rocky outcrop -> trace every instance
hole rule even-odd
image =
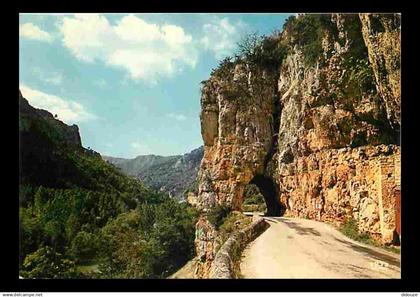
[[[199,182],[200,208],[205,210],[218,204],[224,204],[234,209],[240,209],[244,188],[256,174],[264,174],[265,166],[265,160],[273,145],[275,100],[276,96],[276,78],[273,74],[258,67],[252,69],[248,64],[238,64],[234,66],[228,65],[223,76],[213,76],[203,85],[201,101],[202,109],[200,118],[205,147],[203,160],[201,164],[199,175]]]
[[[277,57],[281,62],[277,70],[262,63],[253,64],[244,59],[223,63],[203,85],[201,103],[201,128],[205,146],[199,176],[198,208],[204,211],[220,203],[235,210],[241,210],[243,190],[248,183],[255,183],[257,178],[271,179],[277,189],[272,196],[264,195],[266,200],[273,199],[281,205],[286,215],[311,218],[339,224],[350,218],[357,220],[360,232],[367,232],[386,243],[392,242],[396,219],[395,208],[395,194],[399,189],[399,126],[400,120],[399,15],[369,15],[334,14],[330,15],[306,15],[287,21],[281,34],[272,38],[285,54]]]
[[[201,216],[196,224],[195,244],[196,256],[198,260],[197,267],[195,273],[196,278],[208,278],[210,269],[216,253],[217,248],[216,243],[217,243],[216,239],[217,233],[214,226],[206,219]]]
[[[83,146],[82,145],[78,126],[74,124],[70,126],[62,122],[56,118],[49,112],[45,110],[33,108],[26,99],[22,95],[19,90],[19,107],[20,127],[25,131],[29,129],[32,123],[37,122],[44,122],[52,127],[55,131],[55,140],[64,142],[68,145],[79,147]]]

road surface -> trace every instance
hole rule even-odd
[[[254,241],[249,244],[242,254],[240,266],[242,278],[400,278],[400,255],[385,251],[379,248],[371,247],[354,241],[346,237],[332,227],[324,223],[305,219],[265,217],[271,226]]]

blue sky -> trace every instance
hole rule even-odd
[[[199,116],[200,106],[200,82],[208,78],[212,68],[216,67],[222,58],[235,52],[236,43],[247,33],[256,32],[267,35],[276,29],[280,29],[289,14],[20,14],[19,61],[20,88],[24,96],[35,107],[49,110],[65,123],[78,125],[84,147],[90,147],[104,155],[130,158],[144,154],[168,155],[183,154],[202,145]]]

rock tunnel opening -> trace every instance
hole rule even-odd
[[[270,178],[262,175],[257,175],[251,180],[249,184],[254,186],[254,197],[258,197],[259,194],[255,195],[255,186],[263,198],[266,207],[265,210],[265,215],[270,216],[281,216],[284,214],[285,208],[281,203],[278,198],[278,188],[274,181]],[[251,192],[252,194],[252,189]],[[261,210],[263,209],[258,209]]]

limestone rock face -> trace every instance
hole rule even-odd
[[[321,58],[312,66],[305,65],[305,57],[301,50],[296,46],[284,60],[281,68],[278,88],[282,110],[281,114],[278,145],[279,162],[280,170],[292,161],[293,157],[305,156],[321,150],[333,148],[351,147],[369,144],[375,145],[382,143],[384,139],[392,137],[392,128],[388,125],[385,108],[375,87],[372,70],[368,64],[367,52],[362,35],[360,23],[357,15],[331,15],[331,26],[335,26],[334,30],[325,30],[323,35]],[[354,74],[360,69],[359,75]]]
[[[280,124],[278,146],[278,167],[276,177],[279,187],[280,200],[286,208],[286,215],[296,216],[329,221],[339,224],[352,217],[359,223],[359,231],[369,233],[378,239],[388,242],[392,241],[392,230],[395,226],[395,205],[389,201],[386,211],[380,206],[382,200],[386,199],[381,189],[385,186],[388,195],[392,196],[397,186],[399,174],[389,177],[390,183],[381,184],[380,172],[383,160],[391,160],[398,159],[400,154],[398,146],[383,146],[384,143],[398,143],[399,130],[398,122],[393,119],[399,116],[400,109],[399,92],[382,92],[378,85],[373,64],[380,63],[367,47],[362,34],[363,26],[356,15],[332,15],[331,20],[337,30],[325,30],[322,42],[323,49],[322,56],[314,67],[305,67],[305,58],[297,46],[284,60],[280,72],[279,91],[282,110]],[[380,214],[385,211],[389,214],[389,222],[381,225]],[[399,46],[390,56],[399,56]],[[399,72],[394,69],[393,76],[399,76]],[[360,19],[368,17],[361,14]],[[380,55],[378,59],[386,59]],[[395,165],[389,170],[394,171]],[[388,47],[387,52],[393,51]],[[385,80],[395,81],[391,78]]]
[[[274,76],[257,68],[252,70],[245,64],[238,64],[234,67],[228,68],[224,77],[213,76],[203,85],[201,103],[202,107],[201,120],[202,133],[205,145],[204,155],[199,173],[199,208],[205,210],[217,204],[223,204],[235,209],[240,209],[242,201],[242,196],[244,188],[256,174],[264,171],[265,158],[273,144],[273,117],[276,82]]]
[[[363,37],[369,53],[369,60],[373,69],[378,90],[385,105],[388,118],[392,125],[399,129],[400,123],[400,109],[401,91],[400,86],[401,82],[400,69],[400,48],[401,44],[400,21],[401,16],[398,14],[360,14],[362,26]]]
[[[216,253],[216,244],[215,246],[216,233],[214,228],[205,218],[201,217],[196,224],[195,248],[196,252],[197,258],[199,262],[196,269],[195,274],[197,278],[207,278],[210,268],[212,262]]]
[[[393,242],[396,218],[395,196],[400,186],[399,177],[400,72],[399,15],[371,15],[333,14],[318,16],[305,15],[286,23],[281,34],[276,37],[279,46],[286,50],[278,69],[272,69],[263,64],[255,66],[241,60],[227,64],[212,75],[202,88],[201,128],[205,145],[204,156],[199,173],[199,192],[197,202],[199,209],[204,211],[218,204],[226,205],[235,210],[241,210],[243,188],[258,175],[272,179],[278,189],[276,199],[282,204],[286,215],[329,221],[338,225],[351,218],[357,221],[360,232],[366,232],[386,243]]]
[[[373,146],[369,145],[352,149],[348,148],[323,150],[308,156],[298,157],[293,166],[293,173],[282,175],[279,182],[281,189],[280,201],[287,206],[286,216],[303,217],[325,221],[338,225],[350,217],[358,222],[359,231],[369,233],[377,239],[382,239],[386,242],[391,242],[393,238],[393,231],[395,227],[395,206],[392,202],[400,175],[398,170],[400,151],[399,147],[395,145],[383,145]],[[381,213],[387,213],[389,221],[381,225]]]

